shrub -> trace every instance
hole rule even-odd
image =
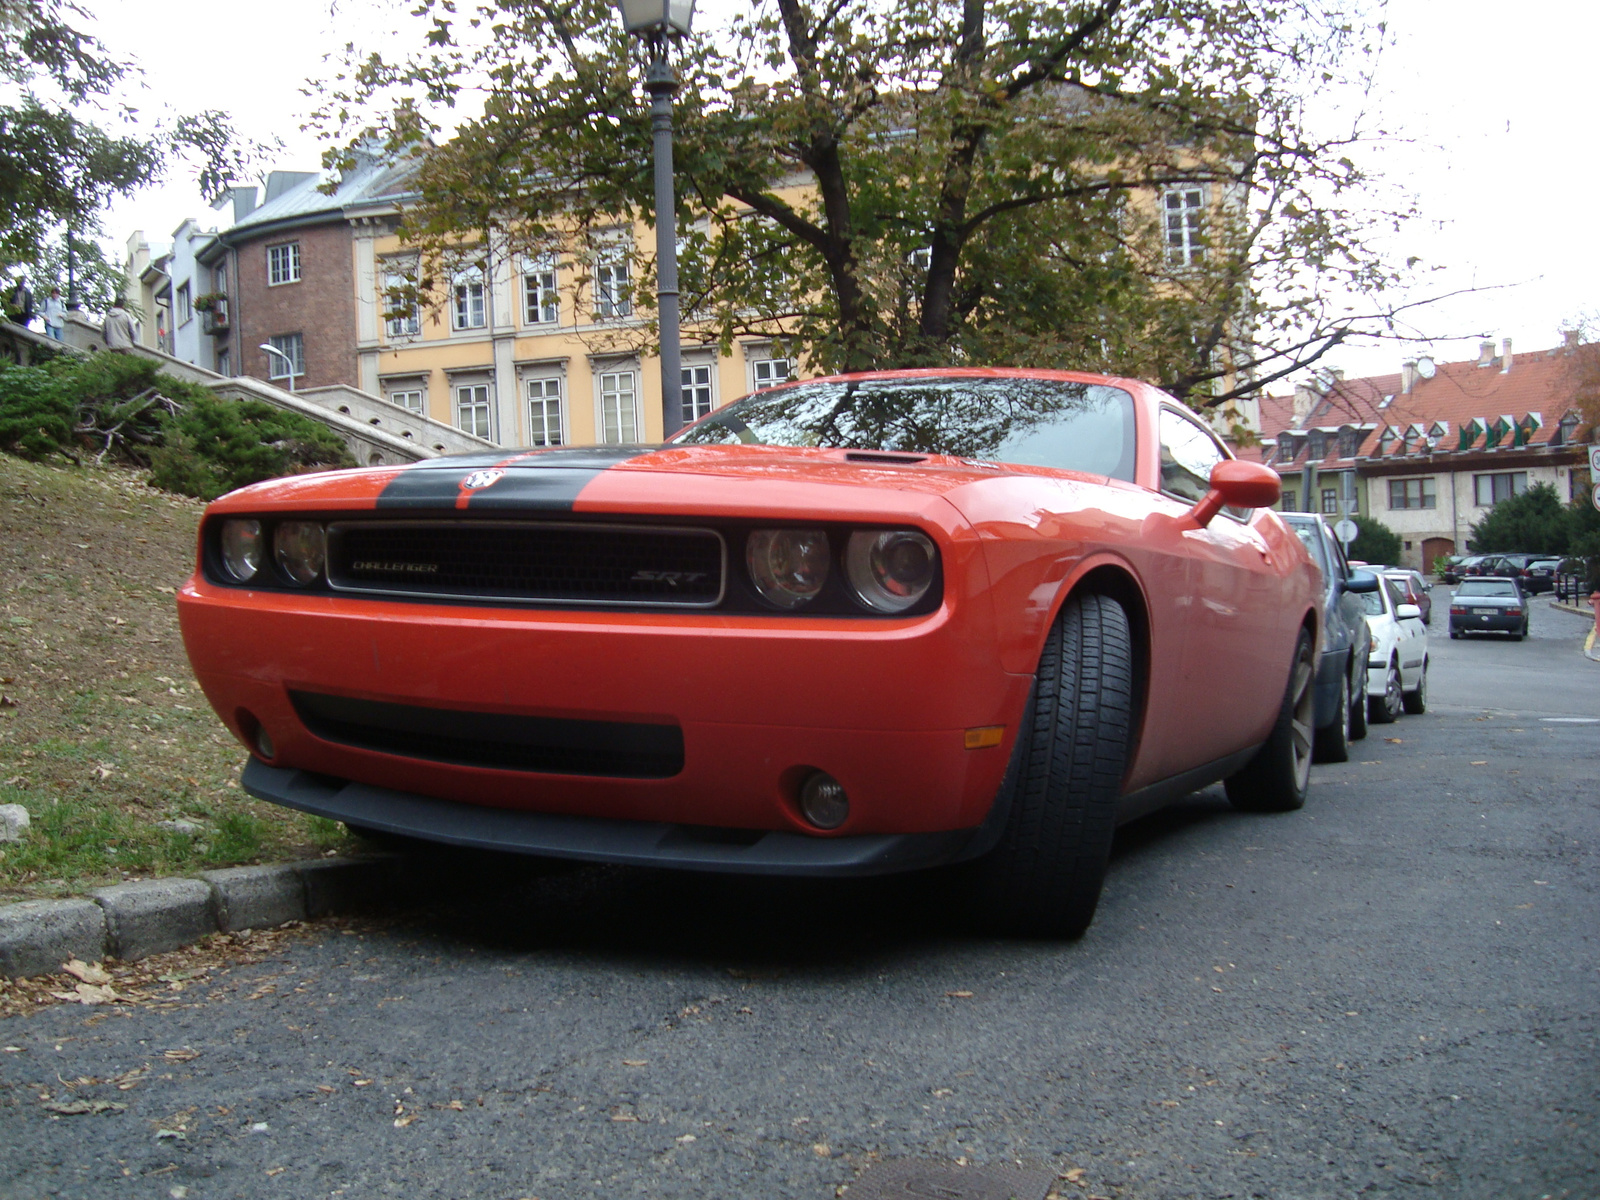
[[[1346,550],[1350,558],[1374,564],[1398,564],[1401,556],[1401,540],[1395,532],[1377,520],[1363,516],[1357,515],[1351,518],[1358,528],[1358,534]]]
[[[1515,552],[1558,554],[1566,552],[1570,538],[1567,518],[1553,485],[1538,483],[1519,494],[1497,502],[1482,519],[1471,526],[1469,544],[1474,551],[1482,553]]]
[[[0,449],[39,460],[57,452],[75,460],[81,450],[134,465],[152,467],[152,485],[207,500],[249,483],[313,469],[356,465],[336,434],[313,419],[260,402],[223,400],[207,388],[160,373],[157,362],[132,355],[100,353],[82,359],[63,355],[41,367],[0,367]]]

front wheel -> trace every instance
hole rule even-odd
[[[1385,689],[1381,696],[1371,698],[1369,702],[1369,712],[1372,723],[1385,724],[1396,721],[1403,710],[1403,696],[1401,678],[1397,664],[1391,660],[1385,679]]]
[[[1224,782],[1229,802],[1238,810],[1256,812],[1282,812],[1300,809],[1306,801],[1312,757],[1315,667],[1310,634],[1302,628],[1297,642],[1285,694],[1275,723],[1267,741],[1246,766]]]
[[[1341,763],[1349,760],[1349,745],[1352,738],[1350,690],[1348,678],[1341,675],[1337,717],[1329,725],[1316,730],[1313,755],[1314,761],[1324,763]]]
[[[1405,713],[1412,715],[1418,715],[1426,712],[1427,702],[1427,685],[1428,661],[1425,657],[1422,666],[1422,670],[1416,688],[1409,692],[1404,692],[1402,698]]]
[[[1113,598],[1093,594],[1070,597],[1051,629],[1039,663],[1028,724],[1020,731],[1018,774],[1006,828],[997,847],[972,867],[980,909],[1008,932],[1051,938],[1078,938],[1089,927],[1101,892],[1115,827],[1115,812],[1131,738],[1134,685],[1132,632],[1125,611]]]

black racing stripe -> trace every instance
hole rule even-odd
[[[461,482],[475,472],[497,470],[505,472],[494,482],[470,493],[468,504],[473,510],[570,511],[583,488],[604,470],[652,451],[653,447],[613,446],[561,449],[520,454],[504,451],[423,461],[401,470],[376,499],[375,506],[381,509],[453,509],[461,493]]]

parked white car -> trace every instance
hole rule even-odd
[[[1418,714],[1426,710],[1428,657],[1426,628],[1417,605],[1405,602],[1404,585],[1385,575],[1378,590],[1361,596],[1372,639],[1368,663],[1367,690],[1370,721],[1377,723],[1393,722],[1402,712]]]

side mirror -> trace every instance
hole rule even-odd
[[[1421,608],[1415,604],[1406,603],[1398,606],[1396,610],[1396,615],[1398,619],[1421,619]]]
[[[1374,593],[1378,591],[1379,581],[1376,574],[1365,571],[1352,571],[1342,583],[1343,590],[1354,593]]]
[[[1208,493],[1191,509],[1190,515],[1198,526],[1205,528],[1223,507],[1262,508],[1276,503],[1281,495],[1281,480],[1275,471],[1263,464],[1238,460],[1225,460],[1216,464],[1210,473]]]

